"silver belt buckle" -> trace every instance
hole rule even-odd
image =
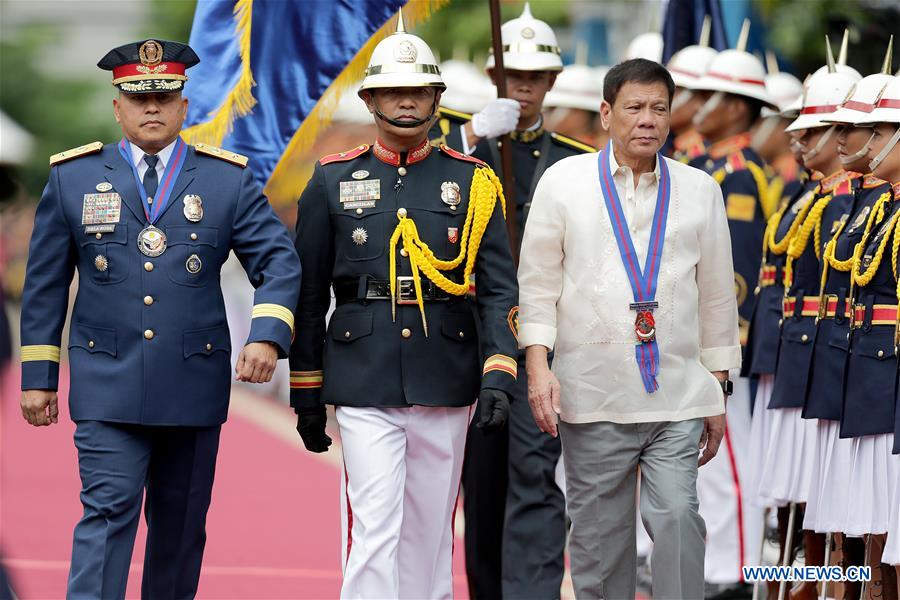
[[[411,276],[398,276],[396,279],[397,283],[396,292],[396,304],[401,305],[413,305],[417,304],[416,289],[415,291],[414,278]]]

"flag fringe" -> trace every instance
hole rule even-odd
[[[235,34],[238,39],[241,64],[241,73],[238,81],[209,120],[185,129],[182,133],[183,138],[190,144],[203,143],[220,147],[226,135],[231,132],[235,120],[250,113],[257,102],[252,93],[252,89],[256,84],[252,76],[250,57],[252,14],[253,0],[236,0],[233,13],[236,24]]]
[[[297,169],[296,160],[311,148],[320,135],[330,124],[343,94],[362,78],[373,50],[380,41],[394,32],[396,18],[392,16],[366,43],[329,86],[294,134],[272,174],[265,188],[265,192],[273,203],[278,204],[278,200],[288,198],[297,199],[305,186],[311,173],[309,169]],[[427,20],[432,13],[449,4],[450,0],[409,0],[403,8],[404,21],[409,28]]]

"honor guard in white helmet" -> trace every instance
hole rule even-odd
[[[746,19],[735,48],[719,52],[709,64],[705,74],[692,86],[705,103],[694,116],[693,124],[709,145],[706,155],[695,158],[689,164],[710,173],[721,186],[731,235],[735,283],[742,346],[746,346],[756,298],[754,291],[757,286],[762,255],[762,241],[768,217],[774,212],[776,202],[770,198],[766,164],[750,145],[752,128],[758,120],[761,107],[773,104],[765,85],[765,70],[761,61],[746,50],[750,23]],[[727,406],[727,431],[725,443],[731,461],[715,461],[699,472],[698,483],[701,513],[707,524],[706,580],[718,590],[710,588],[710,595],[733,593],[733,588],[742,586],[741,557],[748,564],[756,564],[762,533],[762,515],[751,506],[752,492],[748,487],[755,466],[749,456],[750,407],[751,403],[749,378],[733,373],[734,393]]]
[[[886,457],[877,445],[864,464],[858,460],[854,466],[872,469],[877,479],[861,488],[874,500],[878,494],[888,492],[890,514],[885,522],[884,507],[874,502],[863,502],[863,517],[871,514],[875,519],[872,533],[886,530],[886,535],[869,535],[867,540],[868,564],[872,564],[873,582],[879,577],[887,590],[893,574],[884,567],[891,564],[900,577],[900,509],[896,501],[900,492],[900,419],[896,410],[897,392],[888,380],[881,379],[887,372],[874,372],[880,365],[863,366],[862,354],[873,333],[889,340],[887,354],[890,355],[890,341],[895,343],[893,354],[897,355],[896,310],[892,305],[900,302],[896,272],[893,267],[898,245],[897,211],[900,206],[900,75],[888,82],[871,110],[856,125],[873,127],[875,134],[869,168],[875,177],[887,181],[889,186],[877,200],[885,209],[879,223],[874,222],[860,262],[854,273],[861,284],[857,307],[889,305],[884,326],[879,327],[876,313],[862,316],[862,327],[869,330],[854,330],[851,352],[857,355],[848,366],[848,377],[852,375],[855,383],[853,405],[858,412],[856,422],[842,422],[841,426],[848,434],[853,428],[855,447],[863,451],[871,444],[868,439],[890,442],[891,455]],[[877,404],[872,414],[866,414],[868,409],[860,401],[871,388],[863,388],[865,381],[878,381],[877,389],[885,388],[895,399],[893,427],[883,427],[888,403],[879,391],[875,391]],[[859,436],[874,426],[880,434],[888,428],[890,435]],[[856,363],[860,364],[859,374],[852,373]],[[896,355],[888,361],[864,361],[896,363]],[[879,557],[879,544],[884,544],[883,553]],[[879,587],[872,585],[872,592],[878,593]],[[877,469],[870,466],[877,459]]]
[[[427,140],[445,84],[432,51],[422,39],[405,32],[399,17],[397,31],[376,45],[359,92],[374,120],[376,133],[373,143],[321,158],[298,203],[295,247],[304,265],[291,354],[291,403],[299,415],[298,430],[308,451],[328,451],[325,405],[333,404],[342,442],[342,598],[452,598],[453,515],[458,495],[468,429],[478,398],[481,414],[474,420],[484,432],[504,426],[517,376],[516,319],[517,283],[505,226],[502,187],[486,164],[445,146],[435,147]],[[469,297],[469,278],[475,269],[491,293]],[[333,288],[336,308],[326,321]]]
[[[711,24],[711,20],[708,15],[704,20],[698,44],[685,47],[672,55],[666,67],[669,71],[676,86],[676,91],[672,101],[670,126],[673,137],[673,158],[685,163],[706,153],[706,143],[693,125],[693,117],[702,108],[704,101],[702,96],[694,92],[694,86],[706,72],[709,65],[718,53],[715,49],[708,47]]]
[[[519,375],[510,414],[508,431],[487,436],[478,428],[470,431],[463,484],[466,521],[466,567],[472,596],[482,598],[559,598],[564,568],[564,553],[566,536],[565,500],[555,478],[561,447],[558,439],[540,434],[529,409],[523,352],[519,357]],[[509,134],[515,187],[509,194],[515,198],[518,238],[511,243],[520,244],[535,187],[544,171],[562,158],[595,150],[592,146],[547,129],[542,113],[545,96],[554,85],[563,66],[557,37],[549,25],[534,17],[527,2],[521,15],[503,24],[500,30],[508,96],[521,108],[515,130]],[[478,140],[471,154],[491,165],[502,179],[499,139]],[[485,69],[496,83],[495,56],[489,55]],[[479,273],[475,286],[480,289],[484,282]]]
[[[860,80],[863,76],[855,69],[846,64],[848,54],[849,30],[845,29],[838,57],[834,64],[834,68],[837,72],[847,74]],[[799,94],[788,106],[781,108],[782,112],[792,119],[796,117],[802,107],[803,98],[803,94]],[[828,65],[824,65],[813,73],[808,75],[803,83],[804,90],[818,77],[829,73],[829,69]]]

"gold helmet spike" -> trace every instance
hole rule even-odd
[[[891,35],[889,39],[889,43],[886,52],[883,64],[881,71],[882,74],[890,75],[891,73],[892,62],[893,40],[893,35]]]
[[[576,46],[575,59],[575,64],[586,66],[588,66],[589,48],[588,42],[585,40],[580,40]]]
[[[709,47],[709,44],[711,33],[712,20],[710,15],[705,15],[704,18],[698,43],[699,46],[704,47]]]
[[[849,36],[849,29],[845,28],[843,35],[841,46],[838,57],[837,64],[842,65],[846,65],[847,61],[848,48]]]
[[[749,40],[750,26],[750,18],[745,18],[743,22],[741,30],[735,49],[741,51],[746,51],[747,45]]]
[[[779,73],[779,70],[777,58],[775,54],[772,50],[766,50],[765,54],[767,70],[768,74],[775,74]]]
[[[396,33],[406,33],[406,31],[402,13],[402,9],[398,10],[397,21]]]
[[[834,58],[828,35],[826,34],[825,38],[826,44],[826,56],[828,72],[831,73],[836,73],[836,68]]]

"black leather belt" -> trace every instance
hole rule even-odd
[[[391,300],[391,291],[390,280],[381,280],[362,277],[355,280],[336,281],[333,286],[335,291],[336,303],[340,305],[350,302],[359,302],[373,300]],[[398,305],[417,304],[417,299],[413,276],[398,276],[396,286],[396,302]],[[429,280],[421,279],[423,301],[448,301],[454,297],[442,290]]]

